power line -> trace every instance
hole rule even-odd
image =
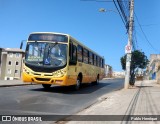
[[[122,14],[124,21],[125,19],[126,26],[125,24],[127,31],[128,34],[129,26],[129,22],[130,24],[129,19],[130,13],[129,4],[130,6],[129,0],[127,3],[126,1],[124,5],[124,2],[121,0],[117,0],[118,5]],[[132,34],[133,37],[131,42],[132,44],[133,49],[136,50],[137,43],[137,39],[135,33]],[[134,32],[134,29],[131,30]],[[134,24],[134,21],[133,22]]]
[[[118,12],[121,18],[121,19],[125,26],[127,28],[124,20],[121,14],[119,9],[118,8],[116,3],[115,0],[113,0],[114,4],[115,5]]]
[[[145,27],[156,26],[160,24],[145,24],[147,25],[141,25],[141,26]]]
[[[153,47],[153,46],[149,40],[148,39],[142,28],[141,24],[140,24],[137,16],[136,13],[134,13],[138,24],[141,30],[142,34],[143,34],[145,39],[146,39],[147,42],[153,50],[158,52],[159,54],[159,51]]]
[[[117,0],[117,2],[118,4],[124,19],[127,24],[128,20],[127,15],[124,8],[123,2],[120,1],[122,0]]]
[[[136,30],[134,28],[133,32],[134,30],[133,35],[133,41],[132,41],[134,45],[134,50],[138,49],[138,43],[136,34]]]
[[[113,0],[79,0],[82,1],[89,1],[102,2],[113,2]],[[127,2],[127,0],[123,0],[122,2]]]
[[[133,21],[133,37],[132,42],[134,50],[138,49],[138,43],[136,35],[135,23]]]
[[[89,1],[102,2],[114,2],[111,0],[80,0],[83,1]]]

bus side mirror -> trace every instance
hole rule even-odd
[[[20,49],[24,48],[23,47],[23,42],[27,40],[22,40],[20,45]]]
[[[21,41],[20,48],[21,50],[23,46],[23,42]]]

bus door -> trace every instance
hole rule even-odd
[[[76,83],[77,77],[77,49],[76,45],[72,44],[74,43],[70,41],[69,46],[69,68],[68,72],[70,76],[70,79],[74,82],[72,83]]]

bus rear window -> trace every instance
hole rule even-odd
[[[31,34],[28,39],[30,41],[49,41],[62,42],[68,42],[68,36],[64,35],[56,34]]]

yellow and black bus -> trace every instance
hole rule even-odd
[[[48,88],[53,84],[64,86],[68,86],[73,85],[75,86],[75,89],[79,89],[81,84],[84,83],[90,83],[92,82],[96,84],[103,78],[105,74],[104,67],[104,58],[93,51],[69,35],[67,34],[58,33],[46,32],[34,32],[29,35],[27,42],[25,53],[24,65],[23,70],[23,81],[26,82],[32,82],[40,84],[45,88]]]

